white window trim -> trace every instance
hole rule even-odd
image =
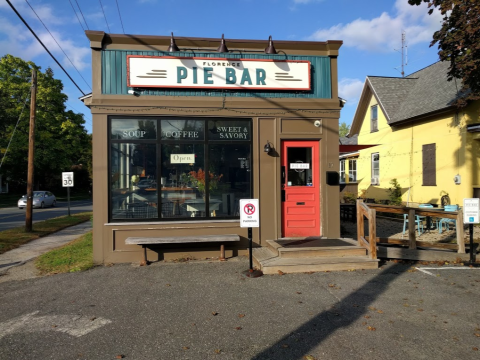
[[[340,182],[341,184],[345,184],[346,182],[346,159],[340,159],[340,169],[339,174],[340,172]],[[342,172],[344,176],[343,177],[344,180],[342,182]],[[343,170],[342,167],[342,162],[343,164]]]
[[[374,132],[378,131],[378,104],[377,104],[370,106],[370,132]],[[374,119],[373,116],[373,108],[376,108],[376,114],[377,114],[376,118]],[[375,120],[375,129],[373,126],[374,121]]]
[[[380,157],[378,152],[371,154],[371,184],[374,185],[379,185],[380,171]],[[374,159],[375,155],[378,155],[378,173],[376,176],[374,173]]]

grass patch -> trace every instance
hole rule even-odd
[[[24,226],[6,230],[0,232],[0,254],[12,249],[16,248],[24,244],[36,239],[50,234],[71,226],[90,220],[93,213],[91,212],[85,212],[72,215],[73,216],[63,216],[39,222],[33,224],[33,231],[29,233],[25,232],[25,228]]]
[[[93,249],[92,232],[89,232],[77,239],[57,249],[55,249],[38,257],[35,262],[35,266],[39,270],[41,274],[45,275],[83,271],[87,270],[93,267]]]

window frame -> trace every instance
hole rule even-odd
[[[423,144],[422,147],[422,186],[437,186],[436,179],[436,143],[432,143],[430,144]]]
[[[340,159],[339,171],[340,177],[340,184],[345,184],[346,182],[346,159]],[[342,176],[343,173],[343,178]],[[343,163],[343,167],[342,165]]]
[[[351,183],[357,183],[357,160],[356,158],[352,158],[347,160],[349,161],[348,165],[348,182]],[[350,177],[351,172],[352,174],[352,170],[354,173],[355,175],[353,181]],[[352,163],[356,164],[355,165],[355,169],[353,171],[351,166]]]
[[[374,132],[378,131],[378,104],[377,104],[370,106],[370,132]],[[375,114],[376,116],[374,118],[374,108],[375,110]]]
[[[253,181],[253,139],[253,118],[233,117],[200,117],[178,116],[146,116],[124,115],[107,115],[107,132],[108,136],[107,147],[107,170],[110,175],[112,171],[112,144],[152,144],[156,145],[156,159],[157,165],[156,169],[157,189],[157,209],[161,209],[162,203],[162,199],[160,183],[161,175],[161,163],[162,155],[161,151],[162,145],[171,144],[192,144],[192,142],[200,144],[204,144],[204,157],[205,161],[203,170],[207,172],[210,166],[209,159],[209,145],[219,145],[232,144],[232,140],[213,140],[208,138],[208,124],[209,120],[222,121],[249,121],[250,125],[250,140],[237,140],[233,143],[247,145],[250,153],[249,176],[248,174],[250,199],[253,195],[254,186]],[[157,123],[157,134],[156,139],[112,139],[112,120],[116,119],[155,120]],[[182,120],[186,119],[200,121],[204,121],[204,127],[205,135],[203,140],[193,140],[189,139],[185,140],[170,139],[166,140],[161,138],[161,120],[167,120],[165,119]],[[113,218],[112,213],[113,208],[112,201],[112,188],[109,176],[108,179],[108,223],[136,222],[140,223],[151,222],[177,222],[200,221],[207,222],[215,220],[240,220],[240,214],[226,217],[218,216],[212,217],[209,211],[205,211],[205,217],[182,217],[178,218],[161,216],[161,211],[159,210],[156,218]],[[205,199],[205,208],[209,209],[209,198]]]
[[[380,173],[380,156],[379,152],[377,152],[371,154],[371,179],[377,179],[377,184],[374,185],[379,185]],[[378,173],[379,174],[375,175],[375,168],[374,166],[376,162],[378,165],[377,167]],[[378,155],[378,160],[375,161],[374,159],[375,155]]]

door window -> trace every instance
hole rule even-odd
[[[312,179],[312,147],[292,147],[287,149],[287,161],[288,165],[287,186],[313,186]]]

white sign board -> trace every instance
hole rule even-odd
[[[311,86],[310,71],[310,62],[305,60],[270,60],[214,58],[196,57],[176,57],[166,56],[162,57],[131,55],[127,55],[127,86],[132,87],[183,88],[198,88],[246,90],[250,89],[265,90],[310,90]]]
[[[258,199],[241,199],[239,203],[240,209],[240,227],[259,227],[259,212]]]
[[[191,164],[195,163],[195,154],[171,154],[171,157],[170,162],[173,164]]]
[[[73,187],[74,185],[74,173],[72,172],[62,172],[62,186],[65,187]]]
[[[480,199],[478,198],[465,198],[464,201],[463,205],[464,223],[467,224],[475,224],[480,223]]]
[[[310,164],[308,163],[290,163],[290,169],[308,169],[310,168]]]

